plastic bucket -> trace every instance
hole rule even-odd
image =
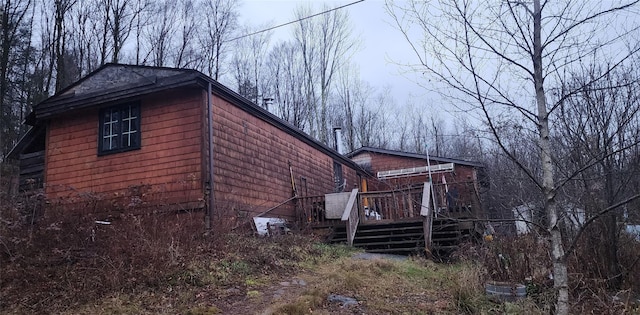
[[[517,284],[505,282],[496,282],[492,281],[485,284],[485,289],[486,293],[490,298],[495,299],[501,301],[514,301],[518,299],[526,297],[526,286],[522,284]]]

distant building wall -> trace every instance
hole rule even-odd
[[[427,159],[422,159],[369,152],[364,152],[357,155],[352,158],[356,163],[364,163],[363,167],[371,172],[375,177],[379,171],[385,171],[427,166]],[[421,184],[428,180],[428,175],[420,175],[402,178],[375,180],[369,180],[369,190],[384,190],[401,188],[416,184]],[[460,182],[473,182],[477,180],[477,176],[474,167],[456,164],[454,173],[441,173],[432,175],[433,182],[437,184],[443,183],[442,177],[444,176],[447,184],[452,184]],[[442,162],[431,160],[430,165],[436,165]]]
[[[454,163],[454,172],[432,173],[432,177],[437,207],[442,211],[448,211],[452,216],[463,217],[485,217],[481,199],[477,171],[474,166]],[[355,162],[372,173],[376,177],[378,172],[383,171],[396,170],[428,166],[427,159],[365,151],[351,157]],[[378,191],[393,190],[418,186],[430,180],[428,174],[417,175],[383,179],[371,178],[367,180],[368,191]],[[431,159],[430,165],[442,164],[444,162]]]

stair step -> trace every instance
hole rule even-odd
[[[370,222],[360,225],[357,230],[353,246],[363,248],[368,252],[375,253],[413,253],[425,251],[424,242],[424,237],[423,222],[419,221],[411,221],[409,222],[392,222],[378,223]],[[447,252],[458,248],[458,244],[464,236],[460,228],[460,221],[448,219],[434,219],[432,227],[432,244],[433,250]],[[331,243],[347,243],[347,238],[346,225],[334,226],[332,236],[330,240]]]
[[[458,237],[450,237],[448,238],[432,238],[432,240],[434,243],[443,242],[455,241],[459,241],[461,239]]]
[[[355,238],[356,240],[361,239],[370,239],[391,238],[398,238],[402,237],[402,238],[419,236],[422,237],[425,235],[422,233],[406,233],[402,234],[398,234],[390,235],[386,234],[380,235],[376,235],[362,236],[357,234]]]
[[[418,233],[414,233],[392,234],[368,235],[364,236],[357,233],[354,241],[360,240],[381,239],[391,239],[404,238],[423,239],[424,235],[422,231]],[[330,242],[346,242],[347,240],[346,235],[339,237],[333,237]]]
[[[434,245],[432,246],[434,250],[454,250],[458,248],[460,247],[457,245],[446,245],[442,246]]]
[[[364,233],[369,234],[374,233],[395,232],[404,233],[408,231],[414,230],[417,231],[423,231],[422,227],[416,228],[418,227],[407,227],[405,228],[387,228],[367,229],[363,229],[359,228],[357,229],[357,233]]]
[[[439,223],[433,222],[432,224],[432,228],[457,228],[459,224],[460,223]]]
[[[451,237],[456,236],[454,237],[459,237],[463,234],[450,232],[445,233],[439,232],[435,232],[433,233],[432,234],[432,238],[447,237]]]
[[[389,253],[406,252],[404,253],[411,252],[420,252],[425,250],[425,248],[423,247],[416,247],[412,248],[404,248],[384,249],[367,249],[364,251],[371,253]]]
[[[378,242],[354,243],[354,246],[362,247],[369,246],[379,246],[394,245],[409,244],[413,245],[417,244],[421,240],[404,240],[402,241],[388,241]]]

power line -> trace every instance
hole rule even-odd
[[[359,0],[354,2],[350,3],[331,9],[312,15],[305,17],[292,21],[278,25],[265,29],[251,33],[240,36],[229,40],[227,41],[234,41],[240,39],[258,34],[272,30],[278,28],[299,22],[308,19],[328,13],[337,10],[365,1],[366,0]]]

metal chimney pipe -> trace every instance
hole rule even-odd
[[[335,149],[338,153],[343,154],[344,154],[344,149],[342,139],[342,131],[340,127],[334,127],[333,130],[334,131]]]
[[[272,105],[274,100],[275,99],[270,97],[267,97],[263,98],[263,104],[266,110],[269,111],[270,105]]]

